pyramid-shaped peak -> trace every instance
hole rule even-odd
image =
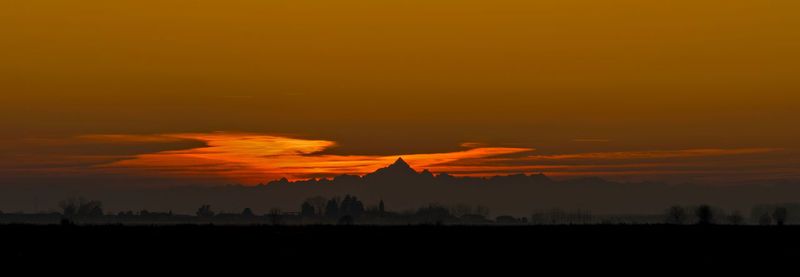
[[[417,177],[420,175],[412,167],[401,158],[398,158],[394,163],[386,167],[379,169],[372,173],[367,174],[363,177],[367,179],[376,178],[386,178],[392,180],[396,180],[413,177]]]
[[[398,158],[392,165],[393,166],[410,167],[402,158],[402,157]]]

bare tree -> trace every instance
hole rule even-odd
[[[201,207],[197,209],[196,215],[199,217],[212,217],[216,214],[211,210],[210,205],[201,205]]]
[[[787,209],[784,207],[776,207],[772,214],[772,217],[775,221],[777,225],[781,226],[785,223],[788,213]]]
[[[734,225],[740,225],[744,221],[744,217],[740,211],[736,210],[735,210],[727,217],[728,221],[729,224]]]
[[[281,220],[282,212],[279,208],[274,208],[270,210],[268,214],[271,221],[273,225],[279,225]]]
[[[307,201],[304,201],[301,206],[301,210],[300,215],[304,217],[314,217],[316,214],[316,212],[313,206]]]
[[[77,197],[72,197],[59,201],[59,206],[62,210],[62,214],[65,216],[73,216],[78,214],[78,210],[80,206],[84,205],[87,201],[83,198]]]
[[[102,206],[102,202],[93,200],[91,201],[85,202],[81,204],[78,208],[77,214],[81,216],[101,216],[103,215]]]
[[[486,218],[488,218],[489,214],[490,214],[490,210],[488,207],[480,205],[477,205],[475,209],[475,214],[480,215]]]
[[[698,224],[704,225],[711,224],[713,220],[714,215],[711,207],[707,205],[700,205],[695,211],[695,213],[698,218]]]
[[[530,222],[533,224],[541,225],[549,223],[547,221],[547,215],[543,212],[534,212],[531,216]]]
[[[451,208],[451,213],[452,215],[457,217],[461,217],[465,215],[472,214],[473,212],[472,206],[465,204],[461,203],[463,204],[458,204]]]
[[[559,208],[554,208],[549,211],[549,223],[554,225],[559,224],[565,224],[567,220],[566,212],[563,210]]]
[[[309,203],[314,210],[316,215],[324,215],[325,213],[325,209],[328,201],[329,200],[324,197],[320,196],[310,198],[306,199],[306,202]]]
[[[771,225],[772,221],[772,220],[771,216],[767,213],[763,213],[759,218],[759,225],[765,226],[767,225]]]
[[[685,221],[687,216],[686,209],[680,206],[673,206],[669,208],[668,208],[666,212],[665,211],[666,217],[666,223],[671,224],[684,224]]]
[[[59,206],[62,210],[62,214],[65,216],[103,216],[102,202],[93,200],[94,201],[88,201],[81,197],[70,197],[59,202]]]

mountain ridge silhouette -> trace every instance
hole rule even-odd
[[[406,162],[400,157],[392,164],[386,167],[381,168],[371,173],[366,174],[361,178],[366,180],[373,179],[389,181],[394,180],[401,180],[414,179],[422,176],[415,170]]]
[[[419,172],[414,169],[404,160],[400,157],[393,163],[387,166],[361,176],[349,174],[344,174],[333,177],[333,179],[321,178],[312,178],[305,180],[289,181],[284,177],[278,180],[268,182],[266,186],[294,183],[321,182],[356,182],[360,181],[369,182],[379,181],[388,182],[416,180],[417,181],[446,180],[465,179],[463,180],[473,179],[503,181],[507,181],[507,179],[513,179],[517,181],[526,182],[545,183],[554,181],[542,173],[527,175],[523,173],[504,175],[496,175],[488,177],[459,177],[453,176],[447,173],[440,173],[435,175],[427,169]]]
[[[362,176],[347,174],[338,175],[331,179],[327,178],[290,181],[284,178],[259,186],[275,195],[279,195],[289,198],[297,197],[299,199],[316,195],[329,196],[350,194],[366,200],[382,199],[402,209],[410,209],[428,203],[454,203],[458,202],[471,203],[484,201],[489,202],[496,202],[488,198],[506,198],[506,192],[510,192],[518,198],[527,194],[518,192],[555,182],[542,173],[528,175],[523,173],[507,175],[498,175],[490,177],[459,177],[444,173],[435,174],[426,169],[418,172],[401,157],[393,163]]]
[[[489,206],[495,215],[529,216],[531,212],[556,208],[567,209],[587,209],[597,213],[629,214],[634,213],[661,213],[665,207],[676,205],[695,205],[704,204],[745,211],[758,204],[796,202],[795,196],[800,194],[800,183],[788,182],[765,186],[715,186],[692,184],[671,185],[659,182],[615,182],[595,177],[564,179],[553,179],[542,173],[521,173],[486,177],[454,176],[445,172],[434,174],[427,170],[417,172],[403,160],[362,176],[346,174],[333,177],[291,181],[285,178],[256,186],[231,185],[211,186],[181,186],[157,188],[98,189],[74,186],[50,187],[27,187],[17,190],[16,194],[0,193],[0,202],[9,206],[25,207],[29,199],[39,198],[42,203],[56,203],[65,198],[79,194],[88,198],[101,199],[109,210],[144,208],[151,210],[172,210],[176,212],[193,213],[200,205],[209,204],[223,210],[241,210],[246,207],[263,214],[273,208],[294,212],[305,199],[317,196],[329,198],[350,194],[362,199],[365,205],[376,205],[382,199],[389,210],[408,211],[433,203],[451,207],[461,204]],[[49,198],[41,197],[45,191]]]

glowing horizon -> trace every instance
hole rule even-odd
[[[185,174],[199,176],[205,175],[210,171],[224,171],[227,176],[243,176],[231,178],[245,180],[269,180],[269,176],[285,177],[291,180],[307,179],[312,175],[324,175],[333,176],[343,174],[363,175],[390,164],[400,157],[415,166],[442,170],[458,168],[448,168],[445,164],[461,160],[478,159],[502,155],[533,151],[533,148],[477,147],[457,152],[376,156],[378,155],[332,155],[318,153],[336,145],[334,141],[318,140],[310,140],[258,134],[227,133],[218,132],[206,134],[165,134],[158,137],[204,141],[206,147],[138,155],[131,158],[99,166],[114,168],[140,168],[161,169],[179,175]]]
[[[329,153],[339,144],[331,140],[297,138],[285,135],[235,132],[213,132],[142,135],[108,134],[81,135],[70,139],[27,140],[37,145],[48,144],[90,149],[103,145],[114,148],[167,144],[176,149],[151,151],[130,155],[100,155],[84,154],[62,155],[44,154],[33,158],[27,163],[16,161],[17,167],[0,170],[11,176],[15,174],[66,176],[124,176],[194,180],[224,180],[250,185],[286,178],[293,181],[315,178],[329,178],[344,174],[363,175],[388,165],[401,157],[418,171],[428,170],[436,174],[447,173],[455,176],[488,177],[497,175],[545,173],[550,176],[565,177],[598,176],[621,180],[660,180],[666,176],[688,176],[698,180],[718,178],[723,181],[736,179],[749,180],[760,173],[762,178],[797,178],[800,169],[785,165],[778,167],[774,163],[764,162],[763,158],[786,154],[786,150],[768,148],[656,150],[646,151],[573,153],[569,154],[532,154],[538,150],[532,147],[494,147],[484,143],[470,142],[461,143],[458,151],[385,155],[337,154]]]
[[[5,0],[0,7],[0,185],[84,184],[141,186],[239,182],[254,184],[284,177],[292,179],[368,173],[402,156],[416,169],[465,176],[543,172],[553,176],[598,176],[619,181],[712,182],[719,183],[800,180],[800,84],[796,75],[800,57],[800,1],[643,1],[613,0],[527,1],[521,0],[475,1],[436,0],[370,1],[274,0],[49,1]]]

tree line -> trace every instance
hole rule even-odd
[[[748,224],[769,225],[785,225],[789,219],[790,210],[800,210],[800,204],[772,205],[759,205],[751,209],[749,221],[740,210],[729,212],[709,205],[687,206],[673,206],[665,209],[662,215],[631,215],[614,217],[607,215],[593,215],[589,209],[565,210],[556,208],[532,213],[529,217],[516,217],[508,215],[499,215],[492,219],[488,207],[480,205],[457,204],[450,206],[433,203],[422,206],[415,210],[397,211],[388,210],[383,200],[374,205],[366,205],[357,196],[345,195],[346,196],[328,198],[320,196],[308,198],[301,203],[297,212],[286,212],[276,208],[270,209],[266,214],[258,215],[248,207],[237,213],[215,212],[210,204],[202,204],[196,211],[193,217],[203,219],[246,219],[251,220],[262,219],[272,224],[340,224],[345,225],[358,224],[513,224],[555,225],[568,224],[617,224],[621,223],[670,224],[691,224],[708,225],[715,224],[738,225]],[[132,211],[121,211],[114,215],[104,213],[102,201],[73,197],[59,201],[60,215],[66,219],[79,218],[115,217],[120,219],[133,218],[163,218],[176,216],[172,212]]]

